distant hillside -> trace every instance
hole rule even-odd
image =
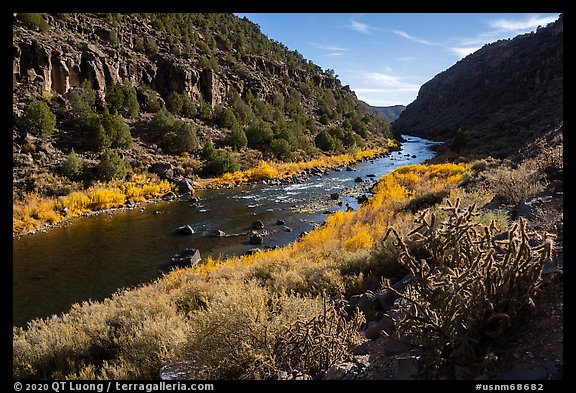
[[[447,70],[437,75],[421,87],[417,99],[406,108],[392,126],[395,133],[406,133],[451,142],[447,145],[456,153],[462,155],[470,154],[479,155],[506,156],[517,151],[520,146],[539,137],[544,132],[558,125],[563,117],[563,20],[561,15],[558,20],[532,33],[521,35],[509,40],[502,40],[489,44],[458,62]]]
[[[386,106],[382,107],[366,105],[369,113],[373,115],[382,117],[390,122],[394,121],[399,118],[400,113],[407,107],[403,105]]]

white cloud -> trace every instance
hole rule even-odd
[[[481,48],[476,46],[474,47],[452,47],[448,48],[448,50],[460,57],[463,58]]]
[[[490,27],[498,29],[505,31],[521,31],[532,30],[536,29],[539,25],[544,27],[549,23],[553,22],[558,18],[555,16],[538,16],[532,15],[520,20],[500,19],[489,21]]]
[[[393,33],[409,40],[419,43],[427,45],[437,46],[438,44],[433,43],[427,40],[412,36],[407,33],[403,31],[397,30],[392,30]]]
[[[377,72],[366,72],[362,74],[362,78],[366,80],[379,87],[371,88],[372,90],[377,89],[386,88],[391,88],[396,91],[415,92],[419,90],[420,86],[419,84],[409,83],[402,80],[402,78],[394,75]]]
[[[370,32],[372,28],[368,25],[364,23],[353,20],[351,20],[349,25],[347,27],[351,28],[351,29],[364,34],[370,34]]]
[[[309,44],[314,47],[318,49],[320,49],[328,51],[339,52],[344,51],[348,51],[350,50],[349,48],[345,48],[329,45],[319,44],[321,43],[310,42]]]

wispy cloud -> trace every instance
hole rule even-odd
[[[539,26],[544,26],[556,20],[558,16],[552,15],[529,15],[519,19],[496,19],[487,21],[488,30],[480,33],[473,37],[455,37],[444,42],[436,42],[414,36],[402,30],[389,30],[394,34],[411,41],[425,45],[441,47],[446,51],[460,58],[462,58],[476,51],[486,44],[500,39],[507,38],[520,33],[532,31]]]
[[[373,89],[391,88],[397,91],[413,92],[419,90],[420,86],[419,84],[410,83],[403,80],[403,78],[390,74],[379,72],[366,72],[361,74],[364,79],[374,85]]]
[[[351,49],[347,48],[339,47],[330,45],[326,45],[314,42],[310,42],[309,44],[315,48],[328,51],[337,52],[349,51]]]
[[[539,26],[545,26],[549,23],[553,22],[558,18],[555,16],[551,16],[531,15],[519,20],[505,19],[498,19],[489,21],[489,26],[493,28],[505,31],[513,31],[511,32],[520,31],[533,30]]]
[[[365,34],[370,34],[372,29],[373,30],[375,29],[374,28],[364,23],[356,21],[357,20],[350,20],[350,24],[345,27],[347,27],[358,32]]]
[[[400,30],[392,30],[393,33],[409,40],[426,45],[439,46],[439,44],[434,43],[427,40],[412,36],[405,32]]]

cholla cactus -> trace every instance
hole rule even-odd
[[[362,313],[357,314],[349,321],[332,306],[324,304],[324,308],[322,313],[309,319],[299,319],[286,328],[285,332],[279,336],[276,346],[276,353],[280,368],[288,371],[297,370],[305,373],[315,378],[321,377],[324,372],[332,365],[341,360],[347,355],[350,347],[359,342],[358,330],[365,321]]]
[[[439,348],[451,359],[471,359],[480,355],[480,343],[483,338],[493,338],[501,335],[513,325],[517,316],[531,306],[540,284],[540,274],[543,260],[550,257],[551,244],[549,240],[539,247],[530,247],[525,221],[521,219],[507,234],[504,240],[494,240],[494,225],[484,226],[474,223],[472,218],[477,215],[474,205],[464,209],[460,208],[460,199],[453,204],[449,201],[442,209],[448,212],[448,218],[437,224],[437,217],[429,211],[422,214],[416,221],[420,225],[408,235],[413,244],[410,248],[394,228],[389,228],[383,241],[391,240],[400,252],[400,262],[415,278],[401,295],[399,307],[407,316],[400,324],[400,329],[421,337],[435,337]]]

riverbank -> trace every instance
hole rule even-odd
[[[66,196],[58,198],[44,197],[34,194],[28,195],[24,201],[19,201],[13,204],[13,237],[30,235],[67,224],[73,219],[88,217],[98,214],[113,214],[130,209],[140,208],[146,204],[156,203],[161,200],[171,200],[175,198],[176,186],[151,174],[134,174],[129,181],[117,181],[106,183],[99,183],[85,190],[75,191]],[[325,156],[305,162],[287,163],[273,163],[261,161],[256,167],[232,173],[226,173],[220,177],[214,178],[196,179],[195,189],[228,188],[261,181],[291,181],[299,179],[318,169],[329,170],[385,155],[392,149],[398,149],[398,143],[389,139],[387,148],[360,150],[355,153],[332,156]]]

